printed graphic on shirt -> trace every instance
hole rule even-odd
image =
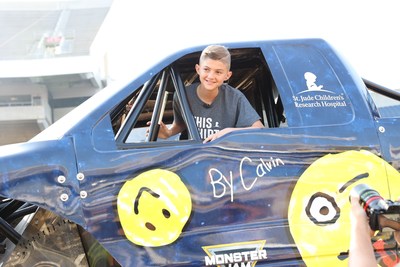
[[[204,139],[211,135],[220,131],[220,123],[217,121],[213,122],[213,120],[212,118],[204,117],[194,116],[196,124],[197,127],[201,138]]]

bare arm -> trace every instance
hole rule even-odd
[[[359,203],[359,198],[351,195],[351,212],[350,216],[351,222],[350,243],[349,256],[349,267],[357,267],[361,266],[366,267],[376,267],[377,263],[375,258],[374,251],[371,241],[371,230],[368,222],[368,218],[365,212]]]
[[[218,138],[226,134],[234,131],[246,129],[253,128],[263,128],[264,126],[260,120],[255,121],[250,127],[234,128],[226,128],[218,132],[207,137],[203,142],[203,143],[207,143],[208,142],[213,141]]]
[[[162,122],[160,122],[160,127],[158,135],[159,138],[163,138],[165,139],[170,137],[181,132],[186,128],[184,124],[179,124],[174,121],[171,126],[172,127],[169,127]]]

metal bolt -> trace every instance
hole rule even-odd
[[[60,177],[59,175],[57,179],[59,183],[64,183],[66,181],[66,177],[62,175],[60,175]]]
[[[380,126],[379,129],[380,132],[383,133],[385,132],[385,128],[382,126]]]
[[[79,181],[82,181],[85,177],[83,173],[78,173],[77,176],[76,176]]]
[[[69,196],[65,193],[63,193],[63,195],[62,193],[60,197],[61,201],[63,201],[64,202],[68,200],[69,198]]]
[[[83,199],[87,197],[87,192],[85,191],[80,191],[80,197]]]

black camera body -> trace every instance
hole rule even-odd
[[[400,227],[400,202],[396,202],[389,200],[383,199],[377,191],[371,188],[365,184],[357,184],[352,190],[355,194],[359,196],[359,202],[360,204],[366,212],[369,219],[369,224],[371,229],[375,231],[391,231],[398,230],[391,227],[393,223],[386,224],[387,220],[394,222],[394,227],[397,228],[397,223]],[[386,218],[384,225],[380,222],[383,222],[382,216]]]

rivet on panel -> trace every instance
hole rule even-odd
[[[85,191],[80,191],[80,197],[84,199],[85,198],[87,197],[87,192]]]
[[[79,181],[82,181],[85,177],[83,173],[78,173],[77,176],[76,176]]]
[[[64,194],[61,194],[60,199],[64,202],[68,200],[69,198],[69,197],[66,193],[62,193]]]
[[[64,183],[66,181],[66,177],[62,175],[60,175],[59,177],[58,175],[57,181],[60,183]]]

